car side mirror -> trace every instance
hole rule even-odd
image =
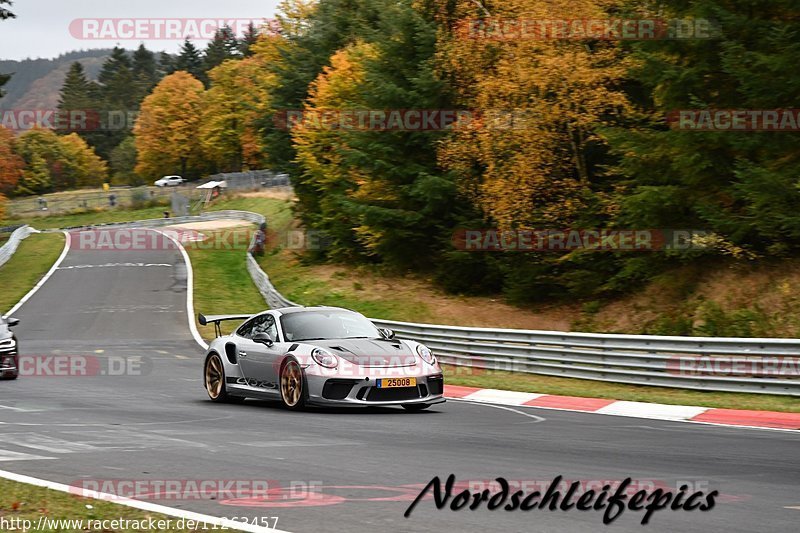
[[[395,333],[390,329],[386,328],[378,328],[380,333],[384,338],[388,339],[392,339],[395,337]]]
[[[15,318],[7,318],[6,321],[8,327],[13,327],[18,325],[20,321],[19,319]]]
[[[253,337],[254,342],[263,344],[270,347],[274,344],[274,340],[270,336],[269,334],[261,332],[263,333],[256,333]]]

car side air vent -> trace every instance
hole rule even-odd
[[[225,354],[228,360],[232,364],[237,364],[237,360],[236,347],[234,343],[227,343],[225,346]]]

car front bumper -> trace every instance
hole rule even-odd
[[[368,376],[348,378],[328,377],[307,374],[308,402],[317,405],[389,406],[400,405],[444,403],[443,394],[444,383],[442,374],[437,374],[425,376],[416,376],[416,386],[412,387],[384,388],[377,387],[379,378],[373,378]]]

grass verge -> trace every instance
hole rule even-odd
[[[447,385],[455,385],[508,390],[545,394],[612,399],[619,400],[720,408],[790,412],[800,412],[800,400],[788,396],[696,391],[692,390],[619,384],[606,382],[546,376],[490,370],[482,370],[444,365]]]
[[[65,238],[62,233],[45,233],[31,235],[21,242],[16,252],[7,263],[0,268],[0,286],[4,288],[0,293],[0,310],[8,311],[46,274],[62,252]]]
[[[247,270],[245,256],[246,250],[238,249],[229,250],[194,248],[189,247],[187,251],[191,261],[194,273],[194,304],[196,312],[207,314],[228,314],[249,313],[254,314],[267,308],[264,300],[253,283]],[[214,339],[214,326],[202,326],[197,325],[203,339]],[[236,323],[225,321],[222,325],[225,333],[231,332]],[[230,231],[243,233],[250,232],[250,228]],[[210,238],[215,238],[213,232],[203,231]]]
[[[85,531],[101,531],[111,533],[124,533],[136,531],[159,531],[167,533],[177,533],[201,531],[216,529],[212,524],[197,528],[177,527],[180,519],[154,513],[150,513],[108,502],[89,499],[53,490],[0,479],[0,520],[8,525],[8,530],[50,532]],[[108,527],[115,525],[108,522],[104,525],[99,520],[128,520],[127,527]],[[150,528],[148,522],[151,518],[156,524],[156,529]],[[50,522],[42,522],[42,528],[37,527],[42,516]],[[71,525],[63,523],[57,525],[56,521],[73,521]],[[83,524],[75,525],[81,519]],[[160,525],[170,525],[162,529]]]

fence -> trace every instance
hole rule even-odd
[[[53,193],[40,196],[17,198],[9,201],[7,208],[7,216],[13,218],[28,216],[44,216],[56,214],[62,214],[89,209],[107,209],[112,208],[111,196],[114,196],[114,207],[131,207],[137,202],[144,202],[152,200],[168,200],[174,190],[179,190],[183,194],[193,194],[199,196],[191,185],[171,188],[149,187],[113,187],[109,191],[97,190],[80,190],[58,193]]]
[[[289,176],[286,174],[276,173],[270,170],[255,170],[251,171],[232,173],[223,173],[210,176],[207,180],[225,181],[228,189],[232,190],[239,189],[257,189],[263,187],[267,187],[290,186]]]
[[[131,207],[137,202],[156,200],[168,202],[174,191],[195,203],[202,195],[195,187],[210,180],[225,181],[229,190],[259,189],[265,187],[290,187],[289,175],[266,170],[258,170],[245,172],[216,174],[204,180],[188,183],[175,187],[158,187],[152,186],[130,187],[112,187],[108,192],[99,189],[67,191],[36,196],[16,198],[7,203],[7,217],[14,218],[29,216],[63,214],[88,209],[106,209],[114,207]],[[114,206],[111,205],[111,195],[114,195]]]

